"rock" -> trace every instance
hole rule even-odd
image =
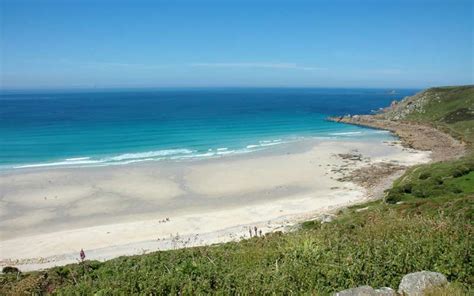
[[[321,216],[319,220],[320,220],[321,223],[329,223],[333,221],[335,217],[333,215],[325,214]]]
[[[422,296],[425,289],[437,287],[446,285],[448,283],[447,279],[443,274],[435,272],[426,271],[417,272],[408,274],[403,277],[399,286],[398,293],[403,295],[410,296]]]
[[[376,295],[381,296],[396,296],[397,294],[394,289],[393,289],[389,287],[381,287],[383,288],[375,289]]]
[[[353,288],[349,289],[338,292],[335,293],[334,296],[377,296],[376,292],[372,287],[368,286],[359,286],[361,287]]]

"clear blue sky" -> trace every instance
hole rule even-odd
[[[421,88],[426,86],[473,84],[473,1],[454,0],[436,1],[392,1],[388,0],[368,1],[297,1],[233,1],[229,0],[213,1],[83,1],[1,0],[1,47],[0,82],[2,88],[166,87],[221,86],[411,87]]]

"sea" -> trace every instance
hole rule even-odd
[[[0,92],[0,170],[46,167],[75,167],[120,165],[148,161],[173,160],[177,161],[219,157],[263,150],[276,145],[308,139],[392,139],[388,132],[328,121],[326,117],[353,114],[370,114],[406,96],[416,94],[417,89],[361,89],[296,88],[190,88],[183,89],[41,90],[37,91],[5,90]]]

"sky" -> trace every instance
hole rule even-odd
[[[474,1],[454,0],[439,1],[435,0],[377,0],[292,1],[264,0],[245,1],[219,0],[130,1],[112,0],[92,1],[0,0],[0,89],[162,87],[326,87],[422,88],[432,86],[473,84],[473,38]]]

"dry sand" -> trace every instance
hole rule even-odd
[[[25,170],[0,174],[0,266],[14,265],[25,271],[76,262],[80,248],[84,249],[88,259],[106,260],[114,257],[188,246],[203,245],[240,239],[249,236],[248,228],[257,226],[263,233],[278,230],[336,208],[363,201],[368,198],[368,190],[352,182],[338,180],[349,172],[362,167],[384,162],[400,165],[411,165],[429,161],[429,152],[421,152],[378,141],[324,141],[305,140],[298,143],[283,145],[264,151],[215,159],[174,162],[151,162],[146,164],[88,168]],[[356,162],[345,159],[338,154],[359,153],[364,157]]]

